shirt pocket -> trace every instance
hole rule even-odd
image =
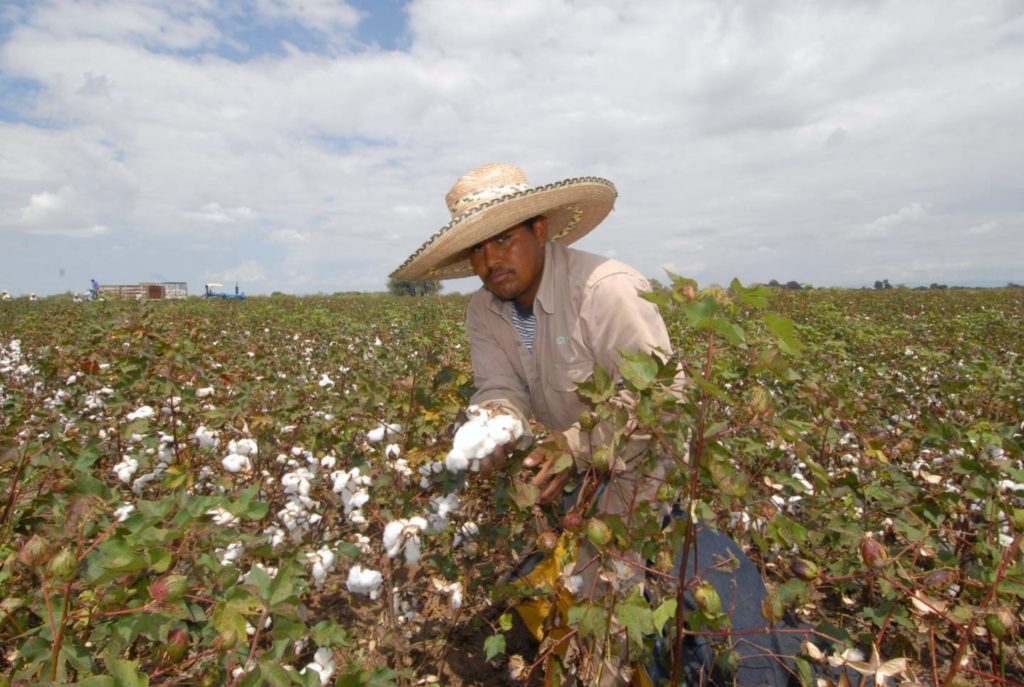
[[[552,372],[549,383],[554,390],[564,393],[570,393],[575,392],[578,385],[591,377],[595,363],[591,360],[580,360],[563,363],[557,363],[552,366]]]

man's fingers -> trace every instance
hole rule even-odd
[[[570,476],[569,471],[564,471],[553,476],[546,487],[540,494],[539,499],[542,503],[549,503],[560,497],[564,487]]]
[[[496,448],[492,453],[481,460],[479,470],[482,476],[489,477],[496,470],[503,466],[507,458],[507,452],[505,446],[501,445]]]
[[[538,448],[524,459],[524,466],[529,467],[535,467],[545,461],[547,457],[546,451],[542,448]]]

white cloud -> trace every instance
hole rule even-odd
[[[111,272],[115,254],[125,272],[147,260],[147,245],[159,245],[160,270],[197,281],[229,264],[256,264],[262,289],[314,291],[384,288],[388,273],[449,219],[443,196],[459,175],[482,163],[505,160],[521,164],[536,184],[586,174],[609,177],[621,191],[615,214],[579,246],[618,257],[661,279],[663,263],[703,282],[790,280],[857,285],[880,270],[925,256],[934,269],[970,261],[959,275],[1024,279],[1024,193],[1018,167],[1024,156],[1024,43],[1024,15],[1011,4],[949,3],[938,13],[931,2],[725,4],[710,0],[472,3],[457,0],[417,0],[409,4],[407,50],[358,49],[355,37],[366,18],[348,2],[264,0],[246,5],[195,0],[156,2],[46,0],[7,11],[11,24],[0,45],[0,74],[30,87],[7,88],[0,112],[0,242],[0,271],[42,293],[63,287],[24,257],[53,247],[39,238],[44,230],[93,236],[96,264]],[[963,236],[997,236],[1000,251]],[[875,241],[845,241],[854,235],[888,241],[881,257]]]
[[[860,228],[851,238],[868,238],[883,237],[891,233],[893,229],[905,225],[914,223],[926,216],[926,209],[924,205],[918,202],[913,202],[900,208],[897,212],[879,217]]]
[[[245,207],[223,208],[218,202],[212,202],[204,205],[200,210],[184,212],[183,216],[187,219],[202,223],[215,224],[229,224],[250,219],[255,215],[251,208]]]

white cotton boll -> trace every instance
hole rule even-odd
[[[491,454],[497,449],[498,445],[490,436],[486,436],[479,445],[474,458],[482,459]]]
[[[230,526],[238,523],[239,519],[228,511],[219,507],[207,511],[206,514],[212,516],[215,524],[222,526]]]
[[[318,673],[321,687],[324,687],[329,684],[336,670],[336,666],[332,653],[329,648],[321,647],[316,652],[314,656],[314,661],[308,664],[299,674],[305,674],[305,670],[311,670]]]
[[[462,586],[460,582],[454,582],[447,588],[451,597],[451,606],[453,609],[457,609],[461,608],[463,600],[462,595]]]
[[[77,376],[75,375],[71,375],[67,378],[66,383],[66,385],[71,386],[69,385],[74,385],[77,381]]]
[[[500,414],[490,418],[487,422],[488,432],[497,443],[502,444],[506,444],[518,439],[522,436],[523,430],[522,422],[515,416],[508,414]]]
[[[401,520],[395,520],[388,523],[385,527],[382,537],[383,545],[386,552],[390,558],[396,557],[400,549],[402,541],[402,531],[406,523]]]
[[[320,460],[319,463],[321,467],[328,470],[332,470],[336,464],[336,457],[333,455],[327,455]]]
[[[411,565],[414,565],[419,563],[421,556],[421,543],[418,537],[413,536],[409,536],[406,541],[404,548],[406,562]]]
[[[154,417],[155,412],[151,406],[143,405],[134,411],[128,414],[125,418],[129,421],[133,421],[139,419],[146,419]]]
[[[318,383],[320,387],[324,387],[335,386],[335,381],[331,380],[327,373],[322,373]]]
[[[231,473],[250,472],[252,469],[251,463],[248,457],[236,453],[232,453],[222,459],[222,465],[225,470]]]
[[[214,389],[211,387],[204,387],[196,390],[195,394],[197,398],[205,398],[210,396],[214,393]]]
[[[113,467],[113,470],[121,482],[127,484],[132,480],[133,475],[137,472],[139,465],[138,461],[134,458],[126,456],[121,461]]]
[[[397,444],[392,443],[387,445],[384,450],[385,456],[392,459],[396,459],[400,457],[402,452],[402,448]]]
[[[350,570],[346,584],[347,588],[351,593],[358,594],[367,595],[370,599],[375,600],[379,597],[383,581],[382,574],[378,571],[355,565]]]
[[[454,448],[447,454],[445,465],[449,472],[458,473],[465,471],[469,466],[469,461],[461,450]]]
[[[486,424],[472,420],[460,426],[453,440],[453,449],[457,449],[466,455],[471,456],[475,454],[479,446],[485,439],[487,435]]]
[[[136,508],[133,504],[127,504],[115,510],[113,514],[117,522],[124,522]]]
[[[245,550],[244,545],[240,542],[232,542],[226,549],[217,551],[221,554],[220,563],[225,566],[236,563],[244,554]]]
[[[229,453],[236,453],[245,456],[255,455],[258,451],[258,447],[256,441],[250,438],[244,438],[236,440],[231,440],[229,443]]]
[[[366,436],[368,442],[373,443],[377,443],[383,440],[385,435],[385,428],[382,426],[378,426],[378,427],[369,431]]]

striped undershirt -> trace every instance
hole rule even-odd
[[[514,326],[523,342],[531,354],[533,349],[534,335],[536,327],[536,318],[533,312],[533,304],[523,307],[513,300],[513,306],[512,317]]]

